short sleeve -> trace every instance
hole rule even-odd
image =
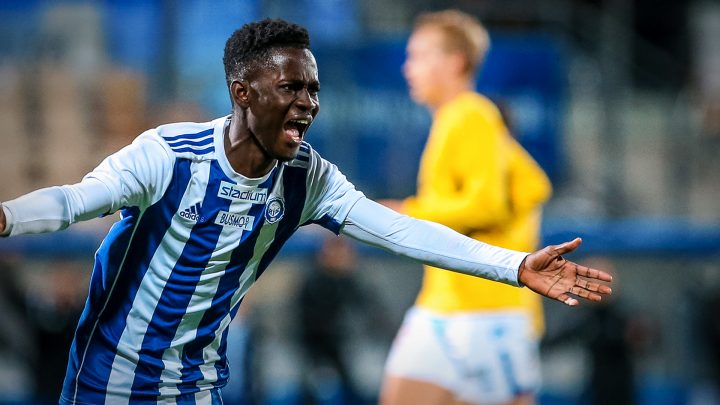
[[[303,215],[305,223],[316,223],[338,234],[342,225],[350,210],[357,201],[364,196],[362,192],[356,190],[354,186],[340,171],[335,165],[322,158],[315,150],[311,148],[307,179],[307,194],[305,208]]]
[[[110,212],[114,212],[123,207],[131,207],[135,206],[145,208],[160,199],[171,178],[174,164],[173,154],[155,130],[149,130],[140,135],[129,145],[103,160],[98,167],[84,177],[86,179],[93,178],[103,183],[111,191],[113,203]]]

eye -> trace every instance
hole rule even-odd
[[[316,96],[320,91],[320,86],[318,85],[311,85],[308,87],[308,91],[310,95]]]
[[[293,87],[293,85],[288,83],[289,84],[281,84],[280,87],[281,90],[290,92],[294,90]]]

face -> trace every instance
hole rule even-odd
[[[320,88],[316,63],[312,53],[306,49],[283,48],[271,51],[269,65],[259,67],[248,84],[246,109],[248,129],[254,137],[263,151],[269,158],[284,161],[292,160],[297,154],[300,144],[319,109],[318,93]]]
[[[443,34],[439,29],[431,27],[423,27],[413,32],[408,41],[406,51],[407,57],[403,67],[403,73],[409,87],[411,97],[418,103],[428,105],[435,105],[439,100],[446,75],[448,75],[447,63],[450,55],[443,48]]]

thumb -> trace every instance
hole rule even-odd
[[[573,240],[556,246],[554,250],[559,255],[563,255],[567,253],[573,252],[575,250],[580,246],[582,242],[581,238],[578,237]]]

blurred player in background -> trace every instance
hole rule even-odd
[[[348,355],[351,331],[348,324],[348,319],[354,319],[360,323],[364,329],[376,330],[378,322],[370,322],[384,319],[381,306],[377,304],[370,292],[357,276],[358,269],[355,249],[346,238],[331,235],[324,239],[315,257],[314,264],[300,285],[297,304],[299,315],[300,342],[305,356],[305,363],[303,369],[303,404],[311,405],[321,402],[322,395],[320,387],[329,380],[336,379],[340,382],[342,403],[349,404],[362,403],[361,390],[356,386],[353,376],[352,364]]]
[[[578,239],[529,254],[481,243],[439,225],[401,215],[366,198],[338,170],[304,142],[307,131],[319,111],[319,78],[306,29],[282,20],[265,20],[244,25],[228,39],[223,57],[232,109],[230,114],[208,122],[167,124],[144,132],[132,144],[111,155],[77,184],[39,189],[0,206],[0,236],[58,231],[72,224],[117,211],[123,212],[97,251],[87,299],[70,351],[61,404],[171,403],[221,404],[221,388],[228,382],[227,329],[247,291],[268,266],[291,235],[301,226],[315,222],[327,229],[428,264],[527,288],[572,306],[579,302],[570,295],[597,301],[611,290],[597,281],[611,281],[608,274],[567,261],[562,255],[574,251],[582,242]]]
[[[538,243],[542,204],[551,196],[551,185],[543,170],[509,133],[498,109],[491,101],[474,91],[476,74],[489,47],[488,33],[475,17],[453,10],[420,15],[407,45],[407,59],[403,69],[413,100],[429,108],[433,115],[433,123],[420,165],[417,194],[402,201],[384,201],[386,205],[408,215],[440,223],[477,240],[516,250],[533,250]],[[530,292],[426,266],[422,288],[414,307],[409,310],[388,358],[382,398],[383,404],[532,404],[540,383],[538,339],[543,329],[541,298]]]

